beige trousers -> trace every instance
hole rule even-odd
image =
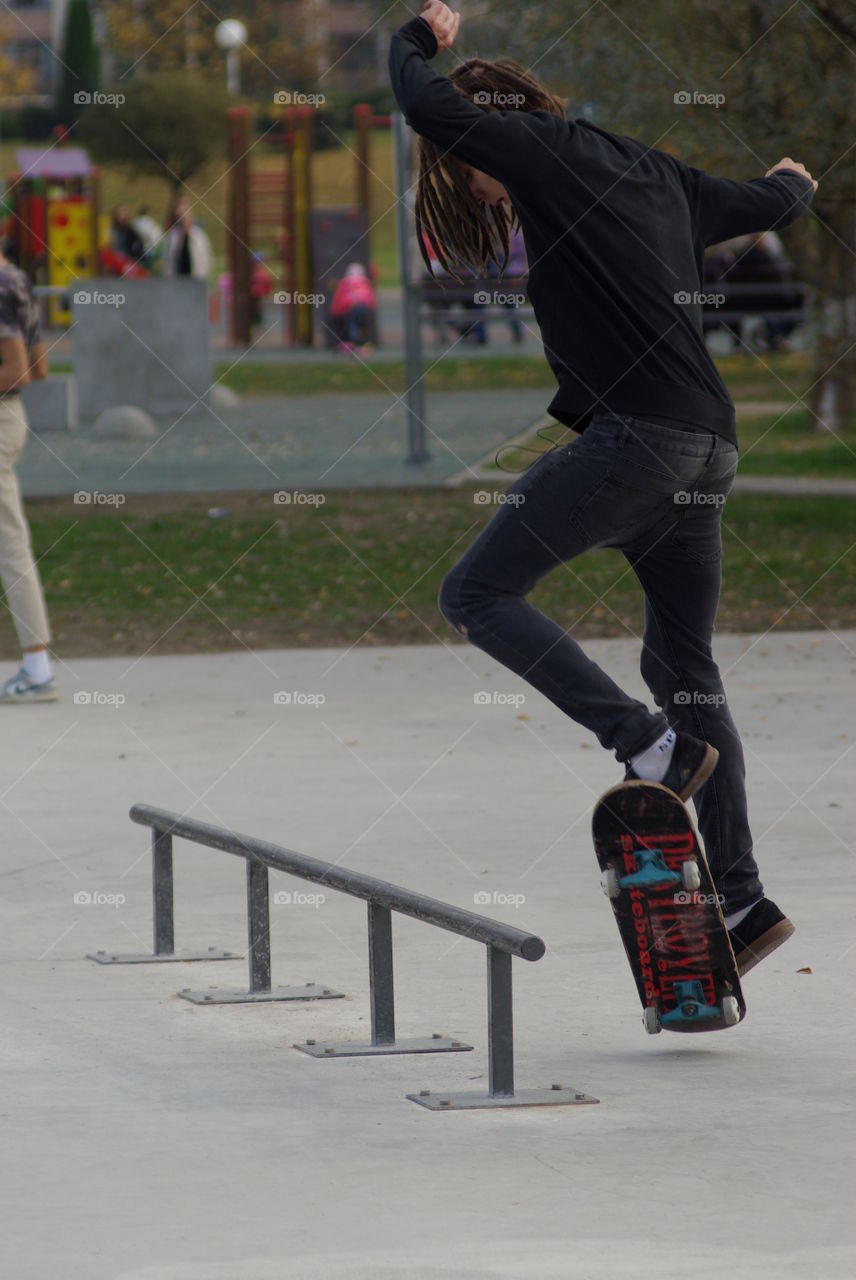
[[[14,467],[26,441],[28,428],[26,412],[18,394],[0,398],[0,579],[22,649],[48,644],[51,638],[38,571],[33,559],[29,530],[22,507],[20,489]]]

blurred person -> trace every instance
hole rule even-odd
[[[48,648],[51,638],[40,579],[33,556],[28,525],[23,510],[15,466],[26,441],[29,421],[19,393],[31,381],[47,378],[47,356],[40,336],[38,315],[28,278],[0,252],[0,580],[22,651],[22,667],[0,686],[0,704],[56,701],[58,697]]]
[[[509,254],[501,274],[516,279],[525,277],[527,273],[527,264],[525,244],[521,229],[517,227],[511,231],[509,239]],[[519,319],[513,317],[509,322],[513,341],[518,344],[523,341],[523,326]],[[488,264],[488,273],[490,277],[499,277],[501,270],[495,260],[491,259]],[[518,305],[515,301],[508,301],[501,304],[508,310],[516,310]]]
[[[176,199],[172,211],[172,224],[163,239],[162,258],[162,268],[164,276],[187,276],[208,280],[211,268],[211,249],[209,240],[204,230],[194,217],[189,200],[183,195]]]
[[[113,249],[133,262],[138,262],[143,258],[144,250],[143,241],[131,222],[128,207],[121,204],[114,209],[112,217],[112,225],[111,242]]]
[[[372,284],[362,265],[358,263],[350,263],[334,292],[330,308],[330,317],[340,342],[340,350],[357,348],[370,349],[376,308],[376,298]]]
[[[143,246],[142,260],[149,267],[153,266],[158,256],[158,247],[164,235],[164,230],[152,215],[148,206],[141,205],[131,225],[138,236]]]
[[[417,138],[416,227],[431,236],[442,267],[461,260],[483,275],[489,258],[507,264],[510,230],[520,225],[529,261],[528,293],[558,387],[548,412],[580,437],[547,451],[512,485],[507,498],[442,584],[438,607],[456,632],[527,681],[614,754],[627,779],[659,782],[687,801],[691,796],[740,972],[745,972],[790,936],[794,926],[763,892],[748,822],[743,749],[710,648],[721,584],[721,518],[737,467],[736,410],[704,341],[700,303],[702,250],[733,236],[788,225],[808,209],[817,185],[803,165],[788,157],[748,183],[713,177],[662,151],[567,115],[567,103],[512,58],[459,60],[447,78],[433,72],[428,62],[456,39],[461,19],[439,0],[432,0],[392,36],[388,65],[394,96]],[[595,546],[619,548],[638,578],[646,600],[641,672],[660,711],[628,695],[585,652],[573,637],[524,598],[547,573]]]

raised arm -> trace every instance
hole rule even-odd
[[[449,48],[458,30],[459,17],[438,0],[430,0],[420,17],[410,20],[392,36],[389,58],[389,75],[397,103],[412,128],[459,159],[492,176],[512,183],[515,177],[537,180],[541,160],[545,170],[555,163],[555,151],[571,124],[551,112],[483,109],[458,92],[448,79],[433,72],[427,63],[442,48]]]
[[[787,227],[809,209],[817,184],[803,167],[786,158],[762,177],[743,182],[710,176],[702,171],[687,166],[695,218],[702,244],[706,247],[741,235]]]

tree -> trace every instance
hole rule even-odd
[[[318,91],[317,70],[319,43],[312,17],[314,7],[310,0],[283,5],[280,0],[233,0],[226,9],[180,0],[131,0],[106,0],[104,7],[107,30],[119,80],[125,84],[130,76],[182,69],[212,78],[225,78],[224,55],[215,43],[214,31],[221,17],[242,20],[248,31],[246,47],[241,50],[242,88],[268,106],[273,102],[273,93],[278,89]]]
[[[94,41],[92,17],[88,0],[69,0],[65,23],[60,70],[60,77],[56,100],[56,110],[59,120],[68,126],[74,124],[85,109],[85,102],[81,101],[83,95],[91,95],[97,91],[99,80],[99,55]]]
[[[12,10],[0,11],[0,84],[2,88],[0,104],[4,109],[18,104],[20,99],[33,92],[38,77],[31,63],[21,57],[15,43],[22,34],[22,24]]]
[[[126,165],[137,173],[148,173],[164,178],[177,190],[207,163],[225,152],[225,113],[228,100],[225,85],[175,71],[135,77],[117,89],[117,96],[125,99],[117,104],[93,104],[81,119],[77,136],[90,147],[98,162]]]

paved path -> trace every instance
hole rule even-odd
[[[246,490],[434,485],[482,458],[494,444],[544,412],[545,389],[487,391],[436,393],[429,397],[427,441],[432,460],[416,467],[406,465],[407,437],[404,404],[392,394],[326,394],[243,399],[238,408],[214,415],[206,410],[161,423],[162,436],[156,441],[97,439],[84,426],[75,432],[53,432],[31,437],[19,468],[24,496],[69,494],[83,489],[114,493]]]
[[[161,420],[157,440],[106,440],[94,436],[86,423],[78,431],[33,433],[18,469],[25,497],[64,495],[84,491],[119,493],[421,486],[480,482],[510,484],[517,474],[489,468],[498,450],[508,460],[508,445],[528,441],[538,427],[549,426],[548,438],[556,438],[562,429],[543,413],[550,389],[504,389],[437,393],[427,396],[426,424],[430,462],[416,466],[406,464],[407,440],[405,406],[393,393],[324,394],[244,398],[238,408],[214,414],[203,408],[180,419]],[[856,479],[739,476],[735,491],[856,496]]]
[[[619,776],[613,757],[526,685],[466,645],[287,652],[75,661],[60,672],[61,704],[2,710],[3,838],[0,850],[0,1068],[3,1082],[0,1271],[16,1280],[688,1280],[850,1280],[856,1271],[853,1177],[854,800],[852,687],[856,632],[715,637],[736,719],[744,730],[754,835],[767,888],[797,922],[795,938],[746,978],[747,1021],[716,1036],[647,1038],[609,908],[599,889],[588,829],[594,797]],[[291,1049],[294,1040],[368,1037],[365,906],[334,893],[319,907],[273,905],[273,981],[331,983],[348,998],[316,1004],[200,1008],[176,998],[178,988],[246,985],[246,962],[102,968],[83,958],[90,949],[147,950],[151,937],[149,833],[126,818],[134,801],[149,801],[371,872],[467,907],[487,892],[486,914],[525,925],[546,939],[549,952],[537,965],[514,961],[517,1087],[570,1084],[601,1098],[599,1107],[431,1114],[403,1098],[414,1089],[485,1089],[485,961],[481,947],[410,920],[395,923],[396,991],[401,1035],[448,1034],[475,1045],[472,1053],[315,1061]],[[180,842],[176,856],[177,945],[245,950],[244,868],[228,855]],[[588,643],[587,651],[639,697],[638,643],[631,639]],[[322,707],[275,705],[274,692],[324,692]],[[125,696],[125,704],[74,704],[74,691]],[[524,704],[473,702],[479,693],[525,695]],[[519,906],[494,905],[495,896],[520,894]],[[78,893],[124,898],[75,903]],[[301,886],[274,875],[271,890]]]

